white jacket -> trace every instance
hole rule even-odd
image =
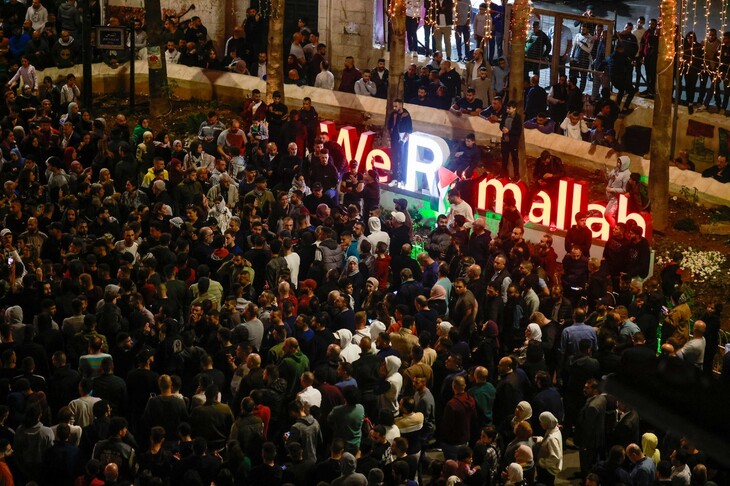
[[[561,431],[558,427],[558,421],[551,412],[544,412],[540,414],[540,422],[543,427],[547,426],[545,436],[541,442],[538,457],[538,465],[545,469],[556,477],[563,469],[563,444]]]

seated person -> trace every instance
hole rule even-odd
[[[614,129],[605,130],[604,137],[605,146],[609,147],[610,150],[607,152],[606,157],[609,158],[617,152],[620,153],[625,151],[624,146],[618,141],[616,137],[616,133]]]
[[[463,115],[474,116],[478,115],[481,110],[482,110],[483,106],[482,100],[476,98],[476,90],[471,87],[467,88],[465,97],[458,99],[451,107],[451,112],[456,114],[459,116]]]
[[[689,158],[688,152],[686,149],[682,149],[679,153],[678,157],[674,160],[676,167],[682,170],[688,170],[695,171],[696,169],[695,164]]]
[[[564,167],[560,158],[552,155],[548,150],[544,150],[536,161],[533,173],[533,184],[532,191],[533,197],[538,191],[543,190],[550,194],[556,191],[560,178],[565,175]]]
[[[582,113],[573,110],[563,122],[560,127],[566,137],[576,140],[583,140],[583,135],[589,132],[588,124],[584,121]]]
[[[481,152],[476,143],[474,133],[468,133],[463,141],[458,144],[448,165],[450,169],[464,177],[470,176],[480,161]]]
[[[288,72],[283,84],[293,84],[298,86],[302,86],[306,83],[300,78],[299,72],[295,69],[290,69]]]
[[[545,112],[540,112],[536,117],[529,120],[524,124],[524,129],[536,129],[543,133],[548,134],[555,133],[556,123],[548,117]]]
[[[594,119],[590,133],[590,140],[593,145],[597,145],[606,146],[605,135],[605,127],[604,123],[605,121],[603,117],[600,115]]]
[[[433,99],[432,107],[439,109],[448,110],[451,105],[451,98],[448,94],[446,86],[440,85],[436,91],[436,95]]]
[[[431,101],[428,95],[426,86],[419,86],[417,91],[417,95],[409,100],[408,102],[415,105],[424,106],[431,106]]]
[[[730,169],[728,166],[727,157],[720,154],[717,158],[715,165],[707,169],[702,172],[702,177],[707,178],[711,177],[719,182],[726,183],[730,182]]]
[[[506,109],[500,96],[495,96],[492,101],[491,105],[485,109],[481,111],[479,115],[493,123],[500,123],[502,116],[506,113]]]
[[[222,62],[226,70],[233,72],[239,72],[238,70],[241,68],[246,69],[246,63],[241,58],[238,53],[237,48],[233,47],[229,49],[229,53],[224,57]],[[242,66],[236,66],[240,63],[242,63]]]

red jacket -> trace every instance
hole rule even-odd
[[[441,426],[441,439],[446,443],[452,445],[460,445],[465,444],[469,441],[472,421],[476,414],[476,406],[473,397],[467,393],[464,392],[456,395],[448,401],[444,409]]]

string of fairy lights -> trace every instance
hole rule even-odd
[[[441,0],[432,0],[429,6],[425,11],[425,17],[423,18],[424,26],[435,28],[439,26],[439,19]],[[493,37],[493,21],[491,11],[488,11],[485,17],[485,21],[483,37],[487,41]],[[452,1],[452,28],[455,32],[460,18],[458,10],[459,0]],[[388,7],[388,15],[392,18],[396,13],[396,6],[400,0],[390,0]],[[417,20],[421,21],[421,13],[422,0],[407,0],[417,4]],[[471,12],[471,4],[469,1],[469,12]],[[471,19],[469,13],[469,24],[471,24]]]
[[[704,52],[705,46],[698,36],[697,27],[698,14],[702,7],[698,5],[698,0],[681,0],[682,15],[677,28],[679,38],[676,43],[677,49],[678,68],[681,75],[687,75],[693,67],[697,69],[711,80],[713,93],[718,89],[719,83],[724,77],[719,63],[719,48],[714,57],[708,58]],[[704,39],[708,39],[710,29],[716,28],[720,36],[727,30],[730,13],[730,0],[706,0],[704,8],[705,32]],[[695,35],[694,42],[698,42],[701,48],[693,44],[685,45],[685,36],[692,31]],[[720,27],[713,27],[712,23],[719,18]],[[672,59],[669,53],[667,61]],[[716,14],[719,10],[719,15],[713,15],[714,11]]]
[[[692,68],[698,69],[712,81],[713,96],[715,90],[719,89],[719,83],[724,77],[719,61],[720,49],[713,56],[707,57],[704,51],[705,47],[697,34],[697,20],[703,4],[704,6],[705,34],[703,38],[707,39],[712,28],[713,16],[712,18],[713,7],[719,7],[719,14],[720,28],[715,27],[718,31],[720,36],[727,30],[730,7],[730,0],[708,0],[704,3],[697,0],[681,0],[682,14],[677,23],[676,58],[678,62],[678,71],[681,76],[688,74]],[[689,32],[693,32],[695,36],[692,43],[685,44],[685,37]],[[673,49],[667,49],[667,61],[671,61],[675,54]],[[676,9],[672,9],[671,13],[667,12],[668,16],[676,17]],[[699,49],[695,42],[703,48]]]

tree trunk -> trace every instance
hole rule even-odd
[[[509,100],[517,101],[517,111],[522,117],[524,123],[524,68],[526,39],[529,26],[529,18],[531,9],[529,5],[529,0],[515,0],[511,12],[511,25],[509,30],[511,37],[509,60]],[[519,144],[519,164],[521,180],[529,184],[529,173],[527,169],[524,129]]]
[[[146,0],[145,7],[145,28],[148,34],[148,48],[150,107],[150,115],[154,117],[160,117],[169,111],[170,107],[165,57],[161,34],[164,30],[161,12],[161,5],[160,0]],[[156,62],[150,62],[153,55],[157,58]],[[160,49],[153,53],[155,47]],[[135,62],[134,57],[130,62]],[[133,91],[134,86],[130,87]],[[132,31],[131,35],[135,35]]]
[[[390,45],[389,80],[386,111],[387,115],[386,120],[391,114],[394,99],[402,99],[404,94],[403,77],[405,62],[405,22],[406,18],[405,9],[405,0],[391,0],[389,12],[391,28]]]
[[[284,75],[283,68],[284,64],[283,60],[284,52],[284,26],[285,0],[271,0],[271,7],[269,23],[268,42],[268,60],[267,65],[266,96],[267,100],[272,100],[274,91],[279,91],[282,96],[282,103],[285,103],[284,90]]]
[[[668,197],[670,148],[672,120],[672,98],[674,75],[672,67],[675,57],[675,36],[676,0],[662,0],[660,6],[661,24],[658,45],[657,76],[656,92],[653,115],[653,128],[650,153],[649,186],[649,193],[652,204],[652,219],[653,227],[660,231],[666,229],[668,222]]]

